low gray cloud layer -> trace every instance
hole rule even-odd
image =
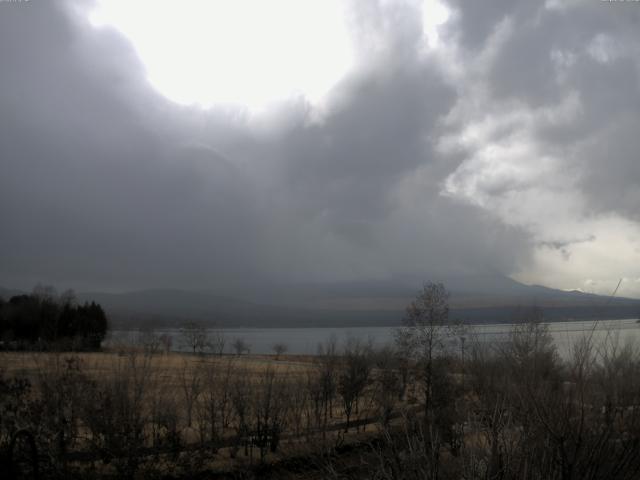
[[[410,1],[351,2],[351,27],[358,57],[355,68],[332,90],[321,112],[302,97],[285,101],[260,116],[232,107],[203,109],[176,106],[148,86],[142,64],[127,39],[113,29],[92,27],[85,17],[92,4],[34,1],[0,6],[0,284],[25,287],[39,281],[80,288],[124,289],[157,286],[235,290],[266,281],[375,279],[407,274],[424,276],[496,272],[558,287],[603,290],[624,276],[628,294],[640,294],[639,274],[633,263],[640,259],[639,191],[640,71],[640,6],[594,2],[482,2],[450,2],[451,17],[441,28],[440,48],[426,49],[419,3]]]

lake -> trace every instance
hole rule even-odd
[[[226,339],[225,351],[231,353],[231,343],[239,337],[251,346],[251,354],[273,354],[272,347],[275,343],[283,343],[287,345],[289,354],[315,354],[320,343],[326,342],[333,337],[341,344],[351,337],[370,342],[377,346],[393,343],[393,333],[396,327],[352,327],[348,328],[228,328],[215,330],[223,333]],[[615,341],[622,344],[639,339],[640,325],[636,319],[554,322],[547,324],[561,356],[565,358],[570,355],[572,345],[578,340],[591,334],[596,345],[608,341]],[[499,344],[507,340],[514,325],[506,324],[469,325],[466,337],[475,337],[479,341],[484,343]],[[105,342],[106,347],[121,344],[136,344],[143,332],[135,330],[115,330],[110,333],[109,337]],[[188,351],[189,347],[183,341],[180,329],[159,329],[154,331],[157,335],[166,334],[172,338],[172,351]],[[451,347],[455,348],[456,339],[451,339]]]

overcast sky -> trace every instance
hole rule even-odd
[[[167,1],[114,2],[33,0],[0,3],[0,286],[30,288],[36,281],[79,289],[123,290],[152,287],[220,289],[255,282],[372,280],[412,274],[429,280],[448,275],[504,274],[528,283],[608,294],[622,277],[621,294],[640,297],[640,3],[591,0],[428,1],[386,0],[311,1],[235,2]]]

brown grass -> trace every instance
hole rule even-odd
[[[157,354],[150,357],[150,368],[155,372],[161,372],[163,378],[168,380],[179,376],[185,367],[190,368],[225,365],[230,361],[245,373],[254,376],[259,376],[269,369],[275,370],[278,374],[295,375],[302,375],[307,373],[313,365],[313,356],[293,356],[282,355],[278,361],[275,356],[265,355],[244,355],[240,356],[232,355],[197,355],[173,352],[168,354]],[[112,352],[53,353],[45,352],[0,352],[0,368],[9,376],[18,376],[33,379],[72,356],[79,358],[83,372],[91,376],[100,376],[111,373],[115,365],[123,361],[126,357],[122,353]]]

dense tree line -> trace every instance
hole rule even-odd
[[[24,348],[62,346],[77,349],[90,350],[99,349],[108,327],[107,317],[102,307],[94,302],[78,304],[72,291],[68,291],[59,296],[51,287],[36,287],[32,293],[13,296],[7,301],[0,298],[0,338],[3,348]]]

